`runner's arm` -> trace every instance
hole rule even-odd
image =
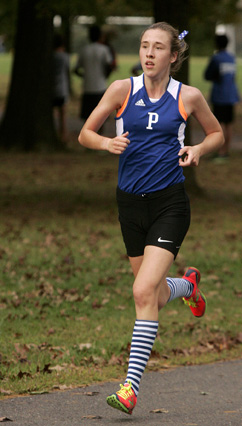
[[[218,150],[224,144],[224,138],[222,129],[218,121],[211,111],[206,101],[201,92],[197,89],[189,86],[185,86],[182,93],[182,97],[186,111],[187,111],[188,115],[193,115],[196,120],[198,121],[205,133],[205,138],[198,144],[191,146],[186,146],[180,150],[178,155],[181,157],[185,155],[184,159],[180,158],[179,163],[182,167],[188,166],[197,166],[199,163],[200,157],[211,152]]]
[[[97,134],[98,131],[112,112],[119,109],[122,105],[127,95],[130,88],[130,79],[125,80],[116,81],[110,85],[99,103],[87,120],[82,129],[78,138],[80,144],[91,149],[98,150],[106,150],[115,154],[121,154],[127,147],[130,141],[127,137],[129,132],[124,133],[123,135],[110,138]]]

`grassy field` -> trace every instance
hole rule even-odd
[[[37,393],[87,384],[99,381],[120,379],[125,375],[135,314],[132,293],[132,275],[120,234],[115,197],[117,177],[117,157],[81,149],[77,144],[76,150],[51,155],[37,154],[15,154],[1,153],[0,178],[0,365],[0,397],[4,398],[10,394]],[[241,275],[242,206],[241,175],[242,150],[237,152],[233,151],[228,162],[220,166],[214,165],[210,158],[204,158],[196,172],[196,178],[202,190],[201,195],[191,194],[192,214],[192,225],[178,257],[172,268],[171,275],[180,277],[188,265],[197,266],[202,272],[201,287],[208,298],[208,310],[206,316],[200,320],[195,318],[179,299],[167,305],[160,315],[159,331],[147,369],[161,369],[182,365],[214,362],[220,360],[241,358],[242,330],[241,304],[242,300]],[[129,66],[130,61],[124,65],[123,70]],[[4,99],[4,88],[1,95]]]
[[[208,101],[211,86],[210,82],[205,81],[203,77],[205,68],[206,68],[208,61],[208,57],[191,57],[190,60],[189,76],[190,84],[200,89]],[[11,73],[12,59],[12,54],[0,54],[0,112],[3,107],[5,102]],[[110,75],[109,83],[117,79],[126,78],[131,75],[131,68],[139,60],[138,55],[118,55],[118,69]],[[72,73],[71,75],[72,79],[72,86],[73,94],[68,105],[68,114],[77,117],[79,113],[79,98],[81,90],[81,79]],[[237,83],[242,94],[242,58],[237,58]],[[235,125],[236,130],[240,131],[240,121],[242,118],[242,105],[237,105],[237,113],[238,119]],[[71,60],[71,70],[76,62],[76,55],[72,55]]]
[[[204,80],[203,75],[208,61],[208,57],[190,57],[190,84],[199,88],[206,97],[208,96],[210,87],[210,83]],[[139,60],[138,55],[118,55],[118,70],[112,73],[109,80],[110,82],[116,79],[125,78],[130,75],[130,71],[132,66]],[[12,62],[12,54],[0,54],[0,73],[1,77],[0,88],[0,103],[5,98],[7,91],[7,86],[11,70]],[[242,58],[237,58],[237,81],[240,88],[242,88]],[[80,79],[73,74],[72,77],[72,81],[75,95],[78,95],[80,91]],[[76,59],[76,55],[71,56],[71,65],[74,66]]]
[[[200,89],[206,98],[208,100],[211,86],[210,82],[205,81],[203,77],[205,68],[206,68],[209,58],[205,57],[191,57],[190,59],[189,76],[190,84]],[[12,55],[8,53],[9,54],[0,54],[0,110],[2,109],[6,98],[11,71],[12,61]],[[109,83],[117,79],[126,78],[131,75],[131,67],[139,61],[138,55],[118,55],[118,69],[110,75]],[[76,116],[79,110],[79,105],[78,101],[81,89],[81,79],[72,73],[72,85],[73,95],[68,105],[69,114]],[[237,58],[237,82],[241,92],[242,92],[242,58]],[[76,62],[76,55],[72,55],[71,60],[71,70]],[[242,116],[242,109],[239,105],[238,110],[239,117]]]

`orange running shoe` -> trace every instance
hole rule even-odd
[[[205,297],[203,293],[198,289],[198,285],[200,281],[200,275],[201,277],[199,270],[193,267],[189,267],[183,277],[183,279],[187,280],[194,285],[192,294],[189,298],[185,298],[185,297],[182,298],[185,304],[189,306],[194,316],[198,317],[202,317],[205,313],[207,302]]]
[[[130,382],[128,379],[128,383],[123,384],[125,385],[120,384],[121,389],[115,393],[108,396],[107,399],[107,403],[112,407],[131,415],[137,401],[137,398],[132,388],[131,380]]]

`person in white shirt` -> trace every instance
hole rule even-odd
[[[98,104],[107,88],[107,70],[112,67],[113,59],[109,48],[102,43],[102,36],[100,27],[95,25],[90,28],[89,33],[90,43],[82,48],[77,61],[74,71],[76,74],[83,78],[83,92],[81,100],[80,118],[86,120],[97,105]]]

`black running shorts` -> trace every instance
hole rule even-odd
[[[190,222],[190,203],[184,187],[183,182],[175,185],[154,193],[138,195],[125,192],[117,188],[117,199],[119,215],[119,220],[121,225],[121,229],[128,256],[134,257],[143,255],[145,246],[150,245],[163,248],[173,253],[175,259],[183,240],[189,228]]]

